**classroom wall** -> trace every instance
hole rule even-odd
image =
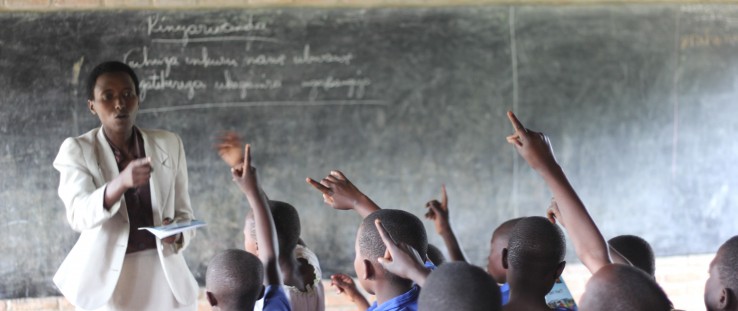
[[[564,4],[581,3],[736,3],[736,0],[718,0],[714,1],[692,0],[564,0],[5,0],[0,3],[0,11],[9,10],[53,10],[108,9],[161,8],[183,8],[187,9],[200,8],[241,7],[286,6],[318,6],[322,7],[343,6],[410,6],[492,4],[511,3],[515,4],[556,3]]]

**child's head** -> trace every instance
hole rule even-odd
[[[623,235],[612,238],[608,242],[609,246],[613,248],[630,262],[634,266],[642,270],[653,277],[655,272],[655,260],[653,251],[649,243],[640,237],[632,235]]]
[[[645,311],[671,311],[671,304],[666,295],[654,279],[640,269],[630,266],[619,264],[610,264],[603,267],[594,274],[588,282],[580,302],[580,309],[589,311],[622,310]]]
[[[494,279],[498,284],[506,283],[506,270],[502,265],[502,250],[507,247],[510,233],[515,225],[521,218],[514,218],[516,219],[511,219],[503,223],[495,229],[492,235],[490,243],[491,243],[490,253],[488,257],[487,271]]]
[[[723,310],[738,310],[738,236],[734,236],[723,244],[719,249],[709,268],[709,277],[706,283],[704,297],[706,307],[708,311]]]
[[[494,279],[482,269],[464,262],[450,262],[438,267],[428,276],[419,297],[419,310],[430,311],[460,310],[477,311],[501,310],[501,293]]]
[[[507,248],[503,250],[502,262],[507,271],[507,280],[513,290],[517,288],[523,288],[544,295],[550,290],[563,271],[565,264],[564,260],[566,249],[564,235],[557,225],[553,224],[543,217],[527,217],[520,220],[511,231]]]
[[[270,200],[268,203],[271,211],[278,239],[279,251],[280,256],[288,256],[292,254],[300,238],[301,228],[299,215],[296,209],[291,205],[287,203],[279,201],[274,201]],[[247,251],[258,256],[258,246],[256,236],[256,232],[253,212],[249,211],[246,217],[244,228],[244,235],[245,241],[244,246]]]
[[[356,255],[354,263],[357,276],[363,288],[371,294],[375,294],[375,288],[380,283],[387,282],[408,287],[412,286],[412,281],[401,278],[387,271],[378,263],[377,258],[384,256],[386,249],[385,245],[375,225],[375,220],[380,219],[384,227],[396,243],[404,243],[414,248],[421,256],[425,262],[427,255],[427,238],[424,225],[417,217],[410,213],[400,210],[382,209],[372,213],[365,217],[358,230],[355,246]]]
[[[211,307],[223,310],[248,310],[253,309],[253,304],[262,296],[264,289],[262,283],[264,276],[263,266],[259,258],[242,250],[230,249],[222,252],[213,257],[209,263],[206,272],[206,295]]]
[[[442,251],[432,244],[429,243],[428,246],[427,256],[429,261],[431,261],[435,266],[439,266],[444,263],[446,262],[445,256],[443,255]]]

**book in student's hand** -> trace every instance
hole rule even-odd
[[[185,221],[177,222],[166,225],[154,227],[142,227],[138,230],[148,230],[158,238],[161,239],[186,231],[194,229],[201,227],[206,226],[206,223],[200,220],[193,220],[189,221]]]
[[[578,309],[573,297],[565,283],[563,278],[559,277],[553,287],[551,291],[547,294],[545,298],[548,306],[554,310],[566,310],[577,311]]]

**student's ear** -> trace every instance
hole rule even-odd
[[[559,263],[556,269],[556,272],[555,277],[558,278],[560,277],[564,270],[566,265],[566,261],[561,261],[563,262]]]
[[[206,296],[207,300],[211,307],[214,307],[218,305],[217,299],[213,293],[209,291],[206,291]]]
[[[257,300],[259,300],[263,298],[265,294],[265,286],[263,285],[261,285],[261,288],[257,298]]]
[[[362,267],[364,270],[364,279],[367,280],[371,280],[375,278],[376,274],[376,272],[373,265],[372,265],[371,261],[365,259],[363,260],[362,261]]]
[[[92,100],[88,100],[88,108],[93,115],[96,115],[96,113],[94,109],[93,101]]]
[[[722,288],[720,295],[720,298],[718,302],[718,309],[721,310],[728,310],[728,308],[732,305],[736,303],[736,302],[732,296],[733,294],[732,290],[728,288]]]
[[[502,253],[502,265],[504,269],[509,269],[508,264],[508,250],[507,248],[503,248]]]

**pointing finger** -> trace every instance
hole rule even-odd
[[[513,112],[509,111],[508,111],[507,115],[517,133],[523,134],[527,132],[526,128],[523,125],[514,114]]]
[[[307,177],[309,178],[306,178],[306,182],[325,195],[331,196],[332,192],[330,189],[331,188],[326,187],[320,183],[311,178]]]
[[[445,184],[442,184],[442,190],[441,203],[441,207],[445,210],[447,210],[448,202],[447,193],[446,189]]]

